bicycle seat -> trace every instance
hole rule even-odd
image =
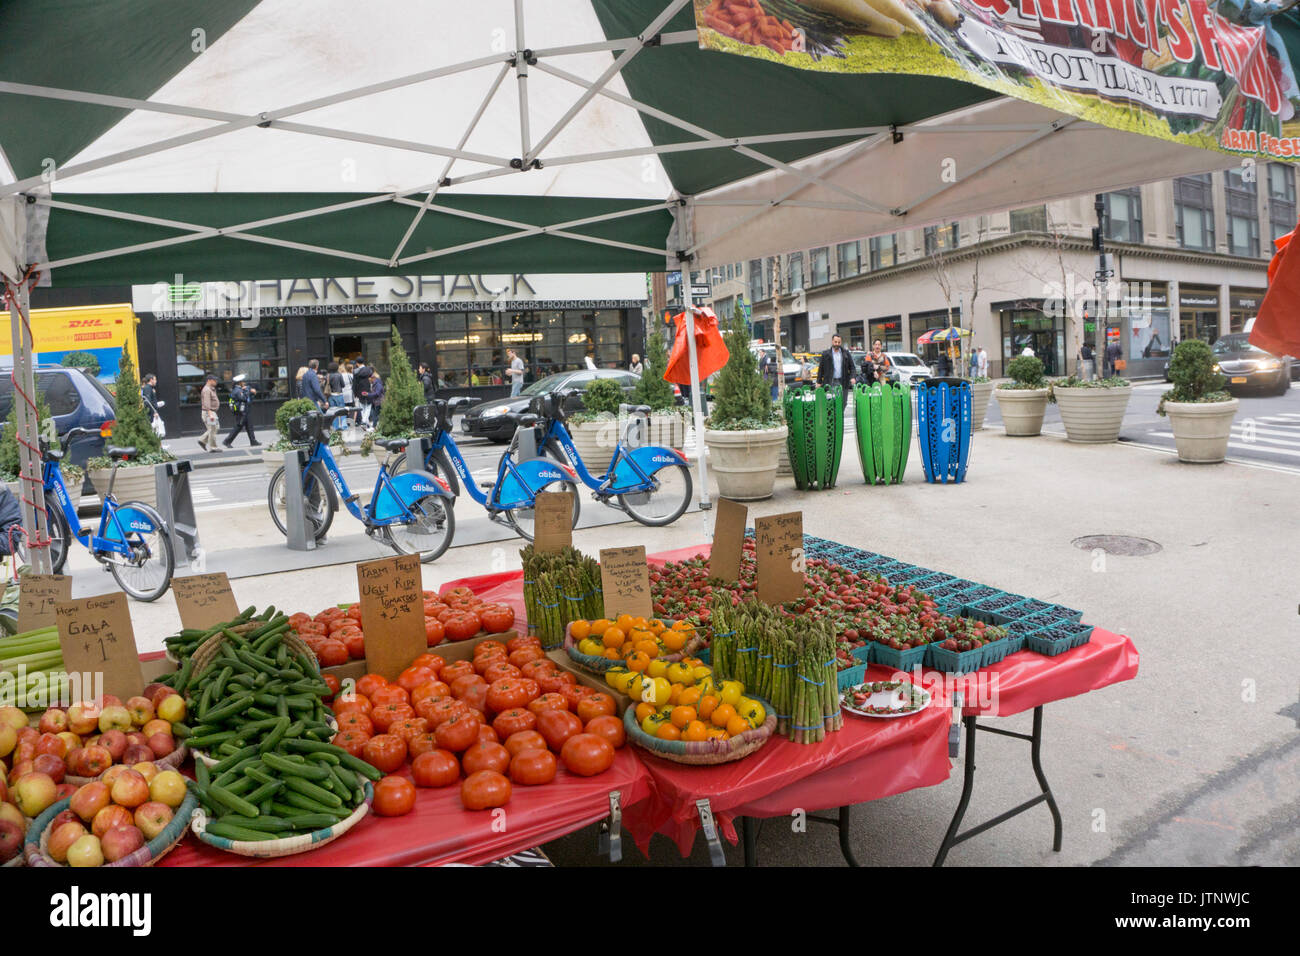
[[[104,450],[106,456],[112,458],[121,458],[124,460],[129,460],[137,456],[137,449],[133,446],[107,446]]]
[[[649,414],[651,410],[650,406],[646,405],[625,405],[623,406],[628,414]]]
[[[410,438],[398,437],[400,438],[382,439],[375,439],[374,444],[391,452],[397,452],[405,449],[409,443]]]
[[[47,461],[58,461],[62,459],[65,453],[62,449],[51,447],[42,447],[42,453],[43,459]]]
[[[519,425],[525,427],[535,426],[539,420],[539,416],[535,414],[524,414],[519,417]]]

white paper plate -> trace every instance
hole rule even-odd
[[[905,686],[892,690],[873,692],[864,706],[868,707],[885,706],[896,708],[892,713],[873,713],[853,705],[850,696],[857,688],[852,686],[841,695],[841,705],[846,712],[863,717],[889,719],[915,715],[929,706],[932,700],[932,695],[922,688],[915,688],[922,697],[922,702],[913,710],[902,710],[904,697],[911,682],[904,682]]]

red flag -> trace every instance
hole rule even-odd
[[[724,366],[729,357],[729,352],[718,326],[716,315],[708,308],[693,308],[699,381],[703,381]],[[664,376],[665,381],[680,385],[692,384],[690,373],[686,326],[686,313],[675,315],[676,330],[674,342]]]
[[[1289,248],[1297,229],[1273,241],[1277,250],[1270,263],[1268,270],[1269,287],[1251,331],[1250,343],[1276,356],[1300,356],[1300,250],[1300,242],[1295,251]]]

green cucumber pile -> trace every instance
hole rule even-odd
[[[250,606],[232,621],[216,625],[206,630],[194,629],[183,629],[175,635],[164,638],[164,644],[168,652],[177,660],[183,660],[192,656],[201,644],[217,634],[228,630],[240,635],[261,630],[276,616],[274,607],[269,608],[261,615],[257,615],[256,608]]]
[[[218,761],[211,767],[196,753],[196,780],[187,782],[208,816],[207,833],[238,841],[271,840],[330,827],[349,817],[366,798],[366,780],[379,780],[380,771],[329,742],[335,732],[322,697],[330,693],[311,654],[293,651],[283,640],[290,633],[288,617],[271,608],[259,615],[244,612],[239,633],[231,626],[216,630],[226,637],[217,656],[200,672],[192,675],[193,658],[185,657],[172,686],[186,695],[191,724],[181,731],[190,747]]]

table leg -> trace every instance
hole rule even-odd
[[[851,826],[851,805],[840,806],[838,824],[840,849],[847,864],[851,867],[860,867],[861,865],[856,859],[853,853],[850,840]]]
[[[740,820],[744,857],[744,866],[749,867],[757,867],[757,821],[747,816],[742,816]]]
[[[963,787],[957,808],[945,835],[933,865],[937,867],[942,866],[950,849],[958,842],[957,833],[968,806],[973,787],[975,769],[975,733],[977,717],[972,716],[963,718],[966,729],[967,740],[964,761]]]
[[[1060,852],[1062,844],[1062,818],[1058,807],[1041,766],[1042,720],[1044,709],[1040,706],[1034,709],[1031,751],[1031,761],[1035,774],[1052,816],[1054,825],[1054,834],[1053,851]]]

